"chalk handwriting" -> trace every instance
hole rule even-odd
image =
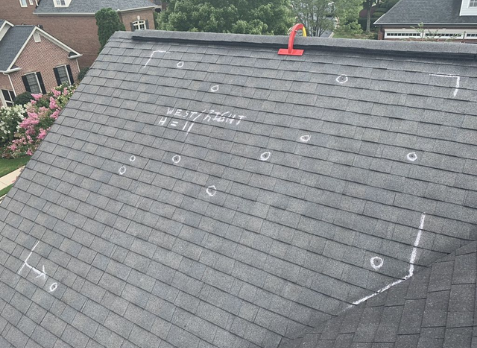
[[[178,164],[181,160],[181,156],[180,155],[176,155],[172,157],[172,161],[174,164]]]
[[[133,155],[132,155],[129,160],[132,162],[134,162],[136,159],[137,158]]]
[[[149,64],[155,53],[169,53],[169,52],[161,50],[155,50],[157,51],[153,51],[150,56],[147,62],[146,63],[141,69],[145,68]]]
[[[348,76],[343,74],[339,75],[336,79],[337,82],[341,84],[343,84],[347,82],[348,82]]]
[[[215,85],[211,87],[211,92],[215,92],[214,93],[218,91],[219,91],[219,85]]]
[[[23,263],[23,264],[17,273],[18,274],[20,274],[25,267],[32,271],[37,275],[35,279],[41,278],[42,279],[46,282],[48,277],[44,265],[42,265],[42,269],[41,271],[34,267],[28,264],[28,261],[32,254],[35,249],[39,243],[39,241],[37,241],[37,242],[30,251],[29,255],[27,257]],[[49,292],[53,292],[57,289],[58,285],[55,281],[49,287]]]
[[[383,265],[384,264],[384,260],[380,257],[375,256],[377,257],[371,257],[370,261],[372,268],[376,270],[380,269]]]
[[[118,171],[119,175],[124,175],[126,172],[126,168],[125,166],[121,166]]]
[[[303,135],[300,137],[300,141],[305,143],[309,141],[311,138],[311,136],[309,135]]]
[[[206,193],[210,196],[212,197],[216,195],[216,189],[215,185],[211,185],[213,186],[209,186],[206,190]]]
[[[461,77],[457,75],[447,74],[428,74],[431,76],[449,78],[456,78],[456,82],[455,87],[453,94],[454,97],[456,97],[460,87],[460,81]]]
[[[357,305],[373,297],[410,278],[414,275],[414,266],[417,255],[417,248],[420,242],[426,216],[425,212],[421,215],[419,228],[417,236],[414,242],[413,249],[411,255],[409,264],[410,264],[409,270],[407,275],[400,279],[399,279],[369,295],[352,303],[353,305]]]
[[[177,67],[180,68],[184,67],[184,62],[180,61],[182,62],[178,62],[177,65]]]

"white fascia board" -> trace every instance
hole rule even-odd
[[[136,8],[123,10],[119,10],[118,8],[117,12],[130,12],[137,11],[141,10],[148,9],[158,8],[160,6],[153,5],[155,6],[151,6]]]

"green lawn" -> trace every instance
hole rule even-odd
[[[29,160],[31,156],[25,156],[21,157],[12,159],[0,158],[0,177],[1,177],[25,165]]]
[[[13,185],[14,184],[10,185],[1,190],[0,191],[0,197],[1,197],[7,194],[13,186]]]

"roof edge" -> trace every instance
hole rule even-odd
[[[380,40],[369,40],[335,39],[311,37],[298,37],[295,41],[295,48],[307,50],[349,51],[370,54],[413,56],[447,59],[472,60],[477,60],[477,46],[457,43],[421,42],[400,42]],[[288,44],[288,36],[270,36],[235,34],[180,32],[151,30],[138,32],[116,32],[115,37],[130,38],[135,41],[180,43],[251,47],[271,48],[275,49],[286,48]]]

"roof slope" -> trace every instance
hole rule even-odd
[[[477,16],[459,16],[462,0],[435,0],[431,1],[423,0],[401,0],[386,13],[382,16],[374,23],[375,25],[394,24],[409,24],[418,25],[419,23],[430,24],[445,24],[476,25],[477,21]]]
[[[475,311],[477,260],[477,243],[472,242],[446,257],[434,263],[427,269],[406,282],[400,284],[386,292],[382,293],[371,300],[345,312],[308,333],[301,338],[290,342],[283,342],[280,348],[291,347],[309,348],[328,347],[371,347],[371,345],[385,347],[430,347],[434,348],[451,347],[472,347],[477,341],[474,331],[475,323]]]
[[[22,25],[20,26],[16,26],[9,28],[7,32],[0,42],[0,71],[4,71],[8,69],[30,36],[35,27],[28,25]]]
[[[42,0],[34,12],[36,14],[51,14],[74,13],[95,13],[103,8],[111,8],[115,10],[128,10],[137,8],[152,7],[156,7],[148,0],[100,0],[102,1],[94,0],[72,0],[68,7],[55,7],[53,1]]]
[[[291,339],[400,279],[406,278],[475,238],[477,198],[477,105],[477,47],[469,45],[404,42],[372,42],[300,38],[296,41],[306,50],[302,57],[278,56],[277,47],[287,47],[288,38],[236,35],[150,31],[138,33],[115,33],[0,208],[0,321],[4,346],[34,342],[43,347],[58,345],[130,347],[277,347],[283,338]]]

